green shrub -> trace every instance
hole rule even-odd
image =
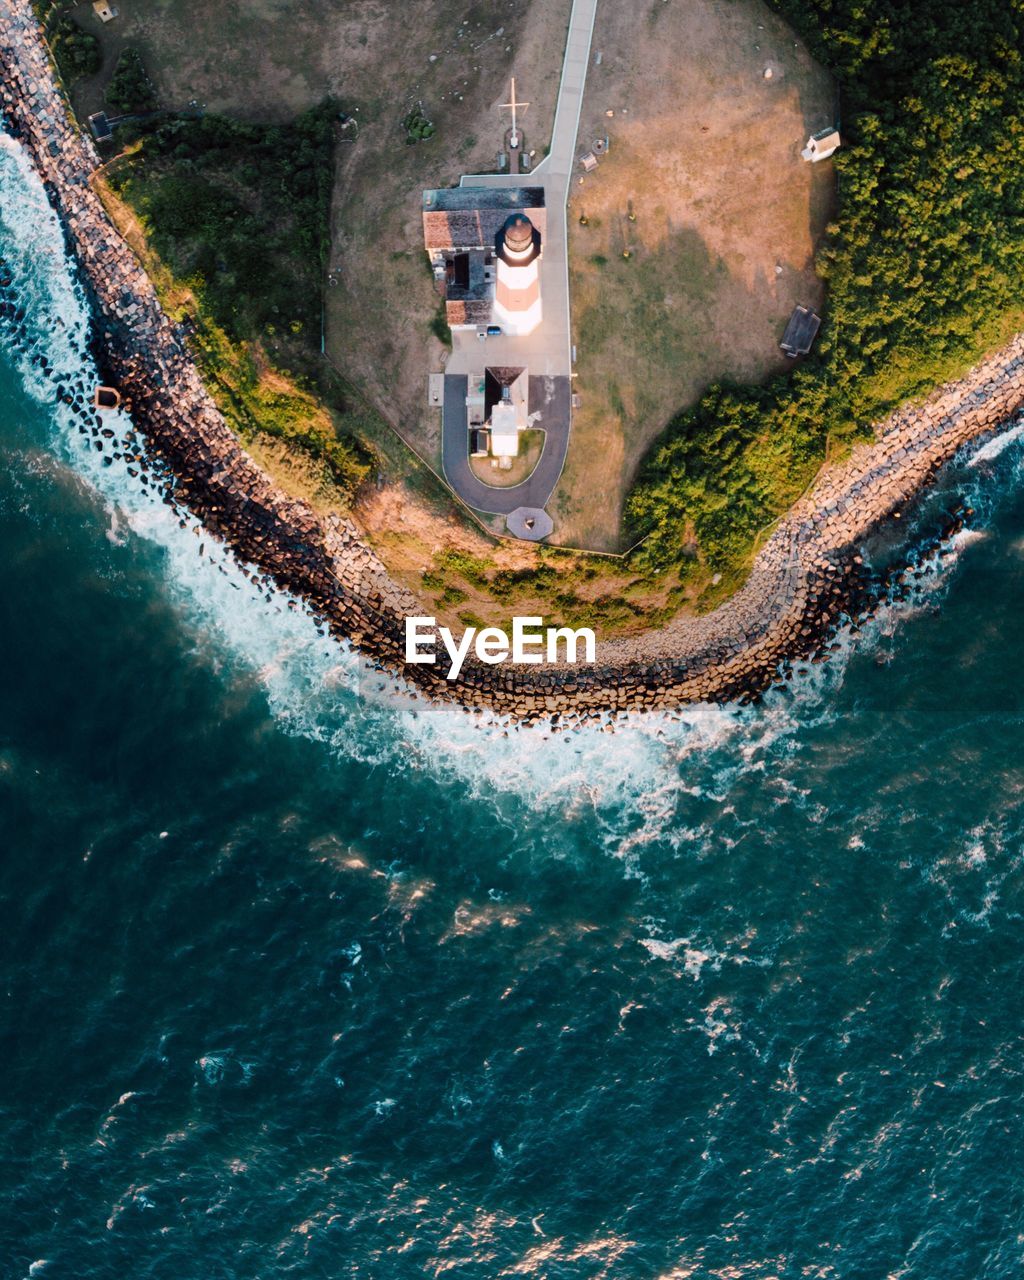
[[[105,92],[105,100],[112,109],[128,114],[143,113],[154,109],[157,104],[155,91],[138,52],[132,48],[126,48],[121,54],[114,72]]]
[[[448,548],[439,553],[435,559],[438,567],[447,572],[457,574],[473,586],[484,587],[487,583],[487,562],[467,552],[454,548]]]
[[[64,82],[69,86],[81,78],[94,75],[99,71],[102,60],[100,45],[95,36],[82,30],[66,13],[55,22],[50,35],[50,44],[56,66]]]
[[[406,133],[406,143],[410,145],[431,138],[435,132],[435,126],[428,120],[423,111],[422,104],[417,104],[403,119],[401,124]]]
[[[452,334],[447,319],[446,301],[442,299],[431,320],[431,331],[437,339],[451,350],[452,344]]]
[[[212,115],[200,119],[167,117],[136,123],[133,129],[139,145],[106,172],[109,183],[142,219],[153,248],[177,281],[187,282],[200,305],[192,342],[205,378],[228,420],[245,441],[264,434],[282,440],[315,460],[343,495],[351,495],[371,471],[371,458],[356,440],[366,427],[365,417],[338,402],[333,420],[288,371],[294,356],[301,367],[318,368],[323,282],[329,238],[329,214],[337,102],[326,101],[287,126],[247,124]],[[293,385],[279,391],[261,377],[254,352],[259,349]]]
[[[142,145],[111,172],[109,181],[139,212],[149,228],[154,247],[179,278],[191,280],[210,315],[234,339],[249,339],[280,330],[306,334],[310,341],[319,342],[323,278],[329,247],[329,221],[333,168],[334,125],[338,117],[338,104],[329,99],[286,126],[247,124],[211,114],[199,119],[165,118],[136,125]]]

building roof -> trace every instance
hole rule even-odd
[[[88,121],[89,125],[94,137],[98,141],[103,141],[112,137],[112,129],[105,112],[99,112],[89,116]]]
[[[462,251],[448,258],[448,270],[446,274],[446,299],[450,301],[489,298],[491,290],[488,282],[483,251]]]
[[[805,307],[798,305],[793,311],[780,344],[781,349],[792,357],[807,354],[810,350],[821,324],[820,317]]]
[[[526,371],[524,367],[489,366],[485,370],[485,412],[489,415],[493,407],[502,400],[505,388],[512,389]],[[518,389],[519,398],[522,399],[525,393],[525,388]]]
[[[481,325],[489,323],[491,318],[492,306],[489,298],[471,298],[449,299],[446,303],[446,316],[449,326],[456,325]]]
[[[510,216],[517,213],[526,214],[542,235],[544,230],[545,196],[543,187],[457,187],[423,191],[423,221],[425,246],[428,251],[461,250],[493,248],[498,233]]]
[[[491,452],[496,456],[515,457],[519,452],[519,417],[515,404],[501,401],[494,406],[490,420],[490,440]]]
[[[502,226],[495,238],[494,249],[500,261],[516,266],[525,266],[532,262],[541,254],[541,233],[523,212],[518,212],[511,215]]]
[[[503,229],[504,241],[510,249],[516,252],[526,252],[533,243],[534,229],[532,223],[525,213],[517,212],[510,216],[505,223]]]

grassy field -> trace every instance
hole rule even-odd
[[[396,574],[428,572],[442,543],[465,539],[476,557],[489,560],[496,550],[431,472],[439,469],[439,413],[426,405],[426,376],[445,356],[435,291],[422,248],[420,197],[423,187],[456,182],[463,171],[493,168],[505,123],[500,110],[512,71],[531,104],[521,122],[528,145],[543,153],[550,132],[570,0],[494,0],[488,3],[424,0],[400,7],[372,5],[358,0],[298,0],[287,9],[265,0],[213,6],[193,0],[135,0],[114,23],[103,25],[86,3],[73,8],[74,19],[101,41],[102,70],[75,83],[73,96],[80,116],[104,106],[106,86],[126,49],[138,50],[162,110],[221,112],[232,118],[291,127],[296,116],[334,93],[355,123],[338,135],[331,220],[332,242],[327,272],[296,278],[293,305],[271,334],[246,334],[246,341],[258,340],[253,381],[250,356],[217,343],[221,377],[214,379],[216,392],[237,401],[238,387],[270,389],[280,370],[309,372],[308,355],[320,348],[315,313],[323,289],[327,355],[319,385],[368,405],[358,424],[361,437],[377,458],[377,479],[357,502],[357,516]],[[250,425],[246,438],[253,452],[284,483],[322,507],[332,496],[320,465]],[[159,217],[152,217],[151,183],[124,178],[117,183],[160,240]],[[158,271],[188,294],[188,261],[143,245]],[[233,185],[244,202],[262,204],[261,179],[250,174]],[[411,146],[407,141],[409,115],[431,122],[432,136]],[[536,548],[523,546],[511,557],[517,572],[539,562]],[[287,215],[273,230],[275,240],[287,236]],[[395,512],[402,514],[402,536],[394,534]],[[507,566],[508,554],[499,547],[496,566]],[[316,410],[336,420],[327,404]]]
[[[190,264],[214,269],[179,309],[206,308],[197,341],[205,375],[249,447],[284,486],[324,508],[344,504],[329,449],[306,448],[299,436],[330,445],[352,430],[374,456],[375,476],[356,493],[353,513],[395,577],[420,591],[446,621],[505,623],[517,611],[623,635],[656,624],[679,610],[710,608],[741,582],[761,529],[797,495],[819,466],[827,442],[813,433],[760,429],[760,391],[720,393],[717,383],[762,384],[791,369],[776,345],[794,303],[821,305],[824,293],[813,264],[835,198],[832,165],[808,166],[797,158],[808,133],[834,119],[832,84],[783,23],[756,0],[678,0],[600,7],[581,129],[581,148],[608,138],[598,169],[573,186],[569,217],[574,329],[582,403],[554,513],[560,542],[602,550],[622,550],[623,499],[629,491],[631,528],[651,535],[630,562],[495,541],[460,507],[439,480],[439,413],[426,405],[426,375],[447,357],[437,298],[421,247],[420,191],[493,165],[504,123],[499,109],[511,71],[532,104],[523,122],[528,146],[544,151],[550,125],[570,0],[502,0],[471,4],[426,0],[401,8],[344,0],[298,0],[286,9],[265,0],[210,7],[195,0],[139,0],[107,28],[82,6],[75,13],[100,38],[103,70],[74,86],[80,111],[96,107],[124,50],[137,48],[161,109],[216,112],[277,127],[277,143],[295,134],[298,117],[330,93],[353,122],[337,132],[333,155],[308,166],[316,184],[333,171],[328,250],[286,281],[275,272],[295,237],[292,176],[257,164],[248,171],[195,173],[187,182],[211,217],[226,216],[224,245],[193,245],[183,259],[169,251],[171,292],[193,286]],[[148,183],[121,187],[158,241],[167,210]],[[764,395],[789,397],[810,382],[834,336],[827,317],[816,357]],[[251,278],[240,330],[218,289],[217,274]],[[248,251],[237,218],[252,222]],[[171,192],[171,222],[186,204]],[[657,447],[671,421],[672,451]],[[321,297],[326,359],[320,355]],[[631,489],[645,457],[642,486]]]
[[[93,182],[113,221],[145,267],[169,316],[191,326],[189,342],[207,385],[226,418],[254,456],[291,495],[309,500],[319,511],[346,509],[354,492],[370,473],[369,459],[351,435],[354,428],[363,437],[368,422],[364,415],[355,424],[297,377],[283,374],[271,363],[264,345],[225,330],[208,310],[195,280],[187,280],[156,252],[143,215],[125,197],[133,187],[128,178],[131,156],[117,162],[122,172],[98,176]],[[140,198],[136,181],[134,195]]]
[[[606,550],[621,548],[622,505],[642,460],[674,415],[717,379],[758,382],[787,365],[777,345],[794,304],[821,305],[823,291],[812,262],[829,217],[834,182],[830,164],[811,166],[798,159],[809,132],[833,121],[833,93],[829,78],[794,40],[792,32],[757,0],[689,0],[684,4],[647,0],[640,5],[599,7],[593,47],[602,60],[589,71],[580,136],[581,149],[607,137],[608,149],[596,169],[573,187],[569,220],[573,323],[581,408],[574,416],[573,436],[555,511],[558,541]]]
[[[305,454],[303,470],[320,473],[319,490],[332,481],[343,504],[370,472],[369,458],[358,435],[367,417],[360,402],[334,383],[319,356],[323,264],[326,257],[332,162],[339,123],[337,105],[327,100],[284,127],[240,122],[208,114],[201,119],[161,117],[118,131],[122,152],[104,168],[103,181],[110,210],[122,217],[130,209],[137,240],[163,282],[168,307],[187,308],[192,347],[215,394],[244,441],[273,435],[289,452]]]

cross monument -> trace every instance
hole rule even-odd
[[[519,148],[520,142],[517,126],[517,110],[528,108],[530,102],[516,102],[515,79],[514,75],[511,79],[511,101],[501,105],[506,109],[511,109],[512,115],[512,127],[509,142],[510,149],[514,151]]]

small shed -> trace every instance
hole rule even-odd
[[[99,17],[102,22],[107,23],[119,16],[119,10],[107,0],[94,0],[92,7],[95,14]]]
[[[841,138],[837,129],[830,126],[810,136],[807,143],[801,153],[803,159],[812,162],[819,162],[831,157],[841,144]]]
[[[105,112],[98,112],[89,116],[88,123],[94,139],[98,142],[109,141],[112,137],[112,128]]]
[[[820,316],[799,304],[793,311],[780,344],[781,349],[791,358],[805,355],[810,351],[821,324]]]

